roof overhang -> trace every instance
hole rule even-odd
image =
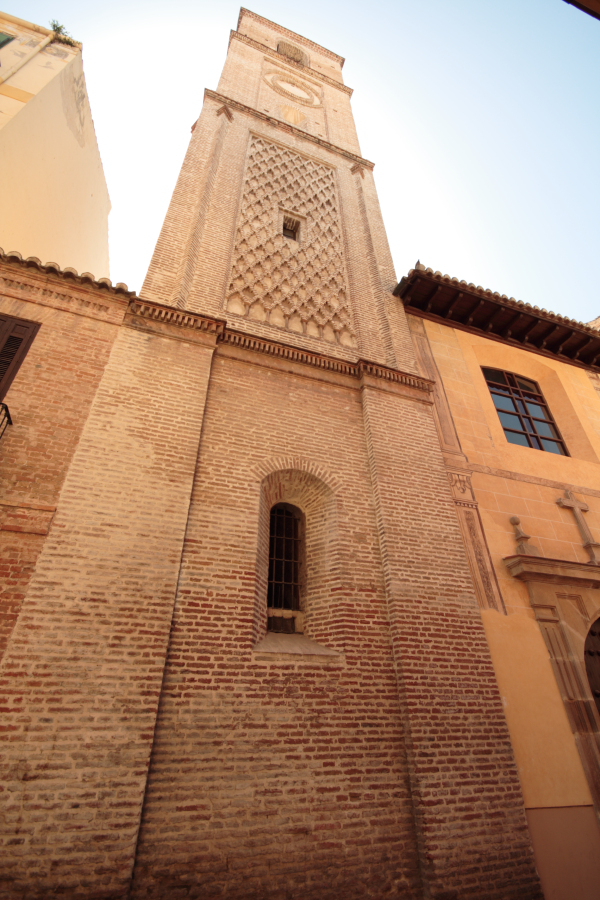
[[[487,290],[418,265],[402,278],[393,293],[403,301],[407,312],[512,345],[519,345],[525,349],[580,366],[600,369],[600,331],[587,325]]]
[[[566,2],[572,5],[594,17],[600,20],[600,0],[576,0],[566,0]]]

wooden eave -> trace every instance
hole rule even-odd
[[[579,366],[600,371],[600,331],[590,326],[464,282],[424,267],[412,270],[401,280],[393,294],[401,299],[407,311],[412,314],[467,331]]]
[[[566,0],[567,3],[574,6],[593,17],[600,20],[600,0]]]

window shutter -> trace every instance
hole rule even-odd
[[[0,315],[0,401],[3,399],[15,376],[39,328],[39,324],[25,320]]]

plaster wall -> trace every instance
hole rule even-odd
[[[0,164],[3,174],[3,201],[0,210],[0,245],[6,251],[16,250],[24,257],[35,256],[44,263],[50,261],[101,277],[109,276],[108,231],[109,198],[86,90],[80,49],[53,43],[40,52],[0,86]],[[43,39],[43,35],[30,36],[26,34],[0,49],[3,73]],[[0,31],[5,28],[0,17]]]

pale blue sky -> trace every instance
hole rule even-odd
[[[600,315],[597,263],[600,232],[600,22],[560,0],[305,0],[297,4],[260,0],[249,8],[345,56],[344,81],[355,89],[353,104],[363,155],[376,163],[375,176],[398,278],[419,259],[432,268],[584,321]],[[88,88],[111,198],[111,277],[139,290],[206,87],[215,88],[226,55],[229,30],[237,25],[238,2],[105,0],[101,3],[66,0],[5,0],[7,12],[46,26],[55,17],[82,43]]]

